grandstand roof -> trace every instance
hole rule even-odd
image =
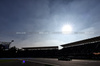
[[[48,47],[24,47],[21,49],[30,50],[49,50],[58,49],[58,46],[50,46]]]
[[[78,45],[89,43],[97,42],[100,41],[100,36],[96,37],[95,37],[82,40],[74,42],[61,45],[62,47],[66,47]]]

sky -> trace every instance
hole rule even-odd
[[[0,41],[9,41],[14,40],[14,41],[11,45],[11,46],[15,46],[19,48],[26,47],[34,47],[51,46],[59,46],[63,44],[64,44],[81,40],[94,37],[100,35],[100,29],[99,31],[100,25],[100,0],[0,0]],[[62,26],[69,24],[72,28],[72,32],[68,34],[63,34],[62,31]]]

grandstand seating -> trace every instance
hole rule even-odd
[[[66,56],[66,57],[70,56],[74,58],[92,58],[96,55],[92,54],[95,52],[100,52],[100,42],[96,42],[94,43],[90,43],[77,45],[76,46],[72,46],[64,48],[62,50],[61,49],[59,53],[61,53],[58,55],[62,56]]]

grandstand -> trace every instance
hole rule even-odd
[[[51,46],[47,47],[25,47],[21,48],[24,49],[23,53],[21,52],[25,57],[41,57],[45,58],[43,57],[49,58],[47,57],[54,58],[61,57],[61,56],[73,58],[78,59],[100,59],[100,36],[96,37],[95,37],[82,40],[74,42],[61,45],[63,48],[60,50],[58,50],[58,46],[53,46],[49,47]]]
[[[47,47],[24,47],[21,49],[28,50],[58,50],[58,46],[51,46]]]
[[[92,59],[90,58],[95,59],[100,59],[100,36],[96,37],[95,37],[83,40],[70,43],[62,45],[60,45],[64,48],[63,49],[59,51],[59,56],[62,56],[74,58],[79,58],[77,59],[81,58],[86,59]]]
[[[51,46],[47,47],[25,47],[21,48],[25,51],[18,51],[18,53],[17,53],[19,57],[36,57],[34,58],[38,57],[39,59],[39,57],[43,58],[47,57],[45,58],[53,58],[57,57],[58,47],[59,46]]]

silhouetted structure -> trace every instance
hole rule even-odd
[[[51,46],[47,47],[24,47],[21,49],[28,50],[58,50],[58,46]]]
[[[49,47],[25,47],[21,49],[25,49],[24,50],[23,52],[26,57],[49,57],[47,58],[52,57],[57,57],[58,47],[59,46],[53,46]]]
[[[15,41],[13,40],[10,42],[0,42],[0,49],[6,50],[4,49],[9,49],[10,44]]]
[[[64,48],[60,50],[58,50],[58,46],[41,47],[24,47],[21,49],[16,48],[15,46],[10,48],[9,47],[9,46],[13,41],[7,43],[7,44],[6,46],[2,44],[6,44],[6,43],[1,43],[0,46],[0,57],[4,58],[5,57],[10,58],[14,57],[14,58],[16,57],[27,58],[31,57],[30,58],[34,57],[37,58],[54,58],[63,57],[67,57],[81,59],[100,59],[100,36],[96,37],[87,39],[74,42],[66,44],[60,45]],[[5,50],[6,48],[7,45],[9,49],[8,50]]]
[[[62,45],[60,45],[64,48],[63,49],[59,51],[59,56],[62,56],[74,58],[79,58],[83,59],[81,58],[86,59],[100,59],[100,53],[99,55],[100,51],[100,36],[92,38],[79,41],[75,42]]]

